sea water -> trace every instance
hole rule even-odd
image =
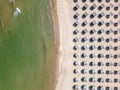
[[[9,1],[9,0],[0,0],[0,8],[1,6],[0,14],[0,18],[1,18],[4,25],[0,27],[0,90],[53,90],[52,88],[54,80],[53,76],[53,63],[55,59],[56,55],[56,47],[54,42],[55,40],[54,33],[51,16],[50,8],[50,4],[48,0],[15,0],[15,4],[13,7]],[[14,8],[18,6],[21,10],[21,14],[15,18],[13,16]]]

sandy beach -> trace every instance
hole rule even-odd
[[[57,12],[58,20],[60,40],[59,55],[59,71],[58,75],[56,89],[54,90],[72,90],[73,85],[77,84],[80,85],[84,82],[80,82],[76,83],[73,82],[73,78],[78,77],[82,77],[84,76],[80,74],[76,75],[73,74],[73,70],[76,68],[73,66],[73,62],[76,60],[73,58],[73,54],[76,52],[72,49],[75,44],[72,40],[76,37],[73,34],[73,30],[75,30],[74,26],[73,28],[73,23],[76,21],[73,18],[73,14],[74,16],[75,12],[73,12],[73,6],[75,6],[75,2],[74,4],[72,0],[71,1],[67,0],[56,0],[57,8]],[[112,89],[115,86],[119,86],[119,83],[114,84],[112,83],[107,83],[105,82],[100,84],[98,83],[92,83],[92,85],[98,86],[99,85],[106,86],[110,86]],[[96,71],[100,69],[103,70],[107,70],[106,66],[102,66],[102,67],[95,66]],[[110,44],[104,43],[100,44],[104,46],[110,45],[113,45],[114,47],[114,43],[112,41]],[[118,70],[120,69],[118,68],[109,67],[109,71],[110,70],[114,71],[115,69]],[[109,78],[112,79],[115,77],[119,77],[119,75],[114,76],[110,75]],[[106,21],[104,22],[109,22],[109,19],[107,19],[104,17],[101,19]],[[85,59],[87,63],[90,63],[90,60],[88,56],[86,59]],[[108,38],[108,37],[104,32],[102,35],[104,38]],[[91,53],[99,54],[99,51],[95,50]],[[102,74],[101,77],[108,78],[108,77],[106,74]],[[105,55],[109,53],[111,54],[111,52],[106,52],[104,49],[103,52],[101,52],[105,54]],[[83,74],[88,78],[92,76],[92,75],[87,74]],[[79,28],[81,30],[85,29],[80,25],[80,26],[76,27]],[[110,28],[108,27],[107,27],[104,25],[103,24],[102,28],[106,28],[106,30]],[[99,59],[98,58],[93,61],[96,63],[98,63]],[[103,61],[101,62],[107,63],[107,59],[106,62],[104,58],[100,60]],[[93,77],[98,78],[100,77],[99,74],[97,74]],[[85,60],[80,57],[77,59],[80,61],[84,60],[83,61]],[[91,83],[89,82],[87,82],[83,84],[85,84],[89,86]],[[98,21],[102,21],[96,17],[95,18],[94,20]],[[86,50],[86,53],[90,54],[91,52],[92,51]],[[91,67],[89,66],[84,67],[86,68],[88,71]],[[94,2],[98,5],[102,5],[101,4],[97,2],[97,0]],[[114,31],[116,28],[117,27],[111,26],[111,27]],[[82,53],[81,50],[78,50],[77,53],[81,54]],[[81,22],[85,21],[83,19],[79,19],[80,23]],[[96,25],[95,29],[99,29],[101,28]],[[118,54],[119,52],[112,51],[112,53]],[[78,43],[80,47],[85,44]],[[116,21],[117,21],[117,19],[111,18],[111,20]],[[95,37],[98,38],[99,38],[99,35],[95,34]],[[92,43],[95,44],[97,46],[101,45],[98,43]],[[108,5],[104,0],[103,2],[106,6]],[[88,41],[86,45],[91,45],[90,41],[89,43]],[[111,63],[114,63],[114,61],[110,58]],[[88,34],[87,38],[89,38],[92,36]],[[80,11],[82,10],[77,11],[81,14],[82,13],[84,13]],[[115,4],[112,4],[117,6],[117,3],[112,2]],[[91,12],[90,10],[86,11],[91,14]],[[115,37],[114,34],[111,34],[112,37]],[[79,66],[78,69],[83,68],[83,67]],[[89,25],[87,28],[92,29]],[[88,3],[91,6],[94,4]],[[116,12],[111,10],[111,12],[116,13]],[[90,19],[90,21],[88,20],[90,22],[94,21]],[[95,9],[95,12],[97,12],[97,9]],[[90,18],[88,16],[86,20]],[[118,45],[119,45],[119,43],[115,44]],[[105,10],[104,8],[103,12]],[[81,35],[80,33],[79,36]],[[116,36],[118,37],[117,34]],[[82,4],[81,6],[83,6]],[[119,63],[118,61],[117,63]],[[80,1],[79,2],[80,4]]]
[[[71,90],[72,87],[71,87],[73,84],[72,78],[74,77],[72,72],[73,66],[72,68],[73,59],[72,61],[73,52],[72,48],[73,46],[72,38],[73,39],[72,31],[73,31],[71,16],[70,7],[69,3],[71,3],[67,0],[56,0],[57,2],[57,12],[59,24],[60,41],[59,56],[59,72],[58,76],[57,85],[55,90]]]

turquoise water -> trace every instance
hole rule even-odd
[[[1,28],[1,32],[0,51],[0,90],[52,90],[54,89],[50,89],[53,85],[53,77],[52,79],[53,71],[53,62],[56,56],[55,51],[56,53],[56,50],[54,42],[54,31],[52,26],[52,22],[51,18],[49,1],[47,0],[22,0],[20,1],[16,0],[16,7],[17,5],[21,7],[22,14],[15,19],[12,18],[8,21],[10,22],[3,27],[5,28]]]

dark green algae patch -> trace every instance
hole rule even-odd
[[[0,90],[53,90],[54,78],[54,70],[55,66],[54,62],[56,58],[56,50],[54,32],[52,22],[50,9],[50,5],[48,0],[16,0],[16,2],[15,6],[19,7],[20,8],[22,13],[17,17],[13,19],[13,7],[9,2],[8,0],[0,0],[0,4],[5,6],[0,6],[2,8],[5,10],[6,7],[11,7],[9,14],[5,14],[8,12],[4,12],[4,16],[2,9],[0,12],[0,19],[1,17],[4,24],[5,25],[0,27]],[[7,18],[5,18],[5,15],[6,15]]]

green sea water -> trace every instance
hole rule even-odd
[[[10,0],[0,0],[0,8],[1,6],[0,14],[0,18],[4,21],[2,21],[5,25],[0,27],[0,90],[53,90],[52,86],[54,81],[53,74],[53,68],[54,70],[53,63],[54,62],[56,55],[56,50],[54,42],[54,32],[51,18],[50,5],[49,0],[16,0],[15,8],[16,6],[20,8],[22,12],[18,17],[14,18],[13,17],[13,7],[9,1]],[[8,8],[9,6],[9,9],[5,9]],[[6,11],[9,10],[8,12]]]

